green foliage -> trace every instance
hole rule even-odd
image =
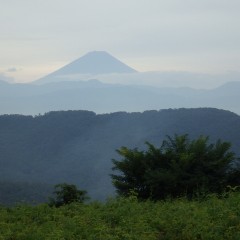
[[[131,190],[135,191],[140,199],[146,199],[150,198],[156,200],[168,197],[177,197],[185,195],[191,198],[196,194],[203,193],[223,193],[231,178],[231,184],[236,185],[233,178],[233,174],[236,175],[240,173],[240,168],[231,169],[231,164],[235,159],[234,153],[230,151],[230,143],[218,141],[214,144],[208,144],[208,137],[201,136],[195,140],[190,140],[187,135],[175,135],[174,138],[168,137],[162,143],[161,147],[157,148],[148,142],[146,143],[148,148],[145,152],[137,149],[130,149],[123,147],[117,151],[123,158],[121,161],[113,160],[114,165],[113,169],[121,173],[116,175],[112,174],[113,183],[116,188],[118,193],[123,196],[128,196]]]
[[[89,198],[86,197],[87,192],[82,190],[78,190],[76,186],[72,184],[62,183],[63,184],[59,184],[55,185],[55,189],[54,194],[56,195],[55,198],[50,198],[50,200],[49,205],[52,206],[58,207],[69,204],[75,202],[82,203]]]
[[[41,239],[52,240],[66,239],[67,240],[77,240],[81,239],[90,240],[120,240],[124,239],[129,240],[168,240],[172,239],[185,240],[201,239],[205,240],[209,239],[214,240],[225,239],[240,240],[240,192],[231,192],[227,198],[219,198],[214,195],[210,195],[203,201],[189,201],[185,198],[173,200],[153,202],[149,201],[139,202],[133,197],[127,198],[110,199],[105,203],[94,202],[87,204],[74,203],[62,206],[61,208],[53,208],[47,205],[29,206],[19,206],[11,208],[0,207],[0,239],[35,240]]]

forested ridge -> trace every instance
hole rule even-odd
[[[137,147],[144,148],[146,140],[158,146],[167,135],[182,134],[189,134],[191,139],[201,135],[210,136],[210,142],[219,139],[231,142],[233,151],[239,154],[240,136],[240,117],[232,112],[209,108],[200,108],[196,109],[172,109],[157,111],[148,111],[141,113],[133,113],[119,112],[108,114],[97,114],[87,111],[66,111],[50,112],[39,116],[5,115],[0,116],[0,162],[1,166],[0,173],[0,203],[10,203],[23,200],[33,202],[43,201],[48,197],[53,185],[62,182],[74,183],[82,189],[86,189],[93,199],[103,199],[114,193],[110,177],[112,165],[111,159],[118,157],[115,150],[123,146],[131,148]]]

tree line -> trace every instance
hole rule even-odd
[[[232,152],[230,143],[219,140],[214,143],[209,143],[209,137],[201,136],[194,140],[190,140],[189,135],[176,135],[173,137],[168,136],[158,148],[146,141],[147,150],[131,149],[126,147],[122,147],[116,151],[122,158],[119,160],[113,159],[113,169],[116,173],[111,175],[113,184],[115,187],[119,196],[126,197],[134,193],[139,200],[161,200],[169,197],[174,198],[185,196],[191,199],[197,196],[206,196],[206,194],[214,193],[221,194],[229,188],[233,188],[240,185],[240,159]],[[75,201],[82,202],[86,199],[86,191],[78,190],[74,185],[62,184],[55,186],[59,189],[55,193],[57,198],[52,200],[51,205],[59,206],[70,203]]]

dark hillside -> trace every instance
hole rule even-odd
[[[209,135],[212,142],[219,138],[232,143],[233,150],[239,154],[240,138],[240,117],[232,112],[208,108],[201,108],[197,109],[172,109],[157,111],[148,111],[141,113],[132,113],[120,112],[98,115],[88,111],[70,111],[50,112],[40,116],[4,115],[0,116],[0,182],[4,182],[5,188],[7,183],[27,185],[28,191],[24,193],[25,199],[29,195],[36,194],[36,186],[41,186],[38,190],[44,194],[49,191],[49,185],[64,182],[77,184],[81,188],[87,190],[93,199],[103,199],[114,192],[109,175],[111,171],[111,159],[117,157],[115,150],[122,146],[133,147],[143,147],[146,140],[158,146],[166,135],[181,134],[188,133],[192,138],[201,135]],[[0,187],[0,202],[7,201],[6,190],[3,197],[3,187]],[[46,184],[46,191],[42,189]],[[37,200],[44,199],[38,196]],[[17,192],[18,200],[21,198]],[[10,195],[8,199],[14,199]]]

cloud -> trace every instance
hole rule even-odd
[[[10,67],[12,68],[9,68],[5,71],[8,72],[16,72],[20,70],[14,67]]]
[[[5,81],[11,83],[15,82],[14,78],[13,77],[9,77],[4,74],[5,73],[0,72],[0,81]]]

